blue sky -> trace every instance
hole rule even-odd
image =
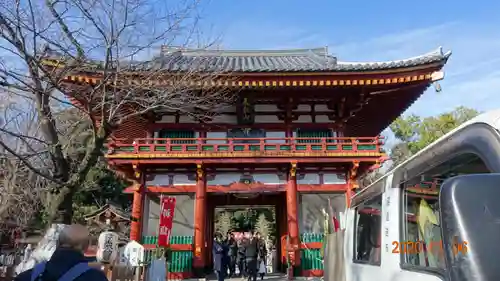
[[[500,35],[500,1],[433,1],[429,0],[413,1],[379,0],[375,1],[277,0],[255,0],[249,1],[221,0],[211,0],[204,3],[202,12],[204,28],[210,36],[220,36],[221,47],[239,49],[264,49],[329,47],[329,52],[335,55],[341,60],[361,61],[401,59],[422,54],[443,46],[445,51],[452,50],[453,54],[445,69],[445,80],[441,82],[442,92],[436,94],[432,88],[406,112],[425,116],[434,115],[461,105],[472,107],[482,111],[500,107]]]

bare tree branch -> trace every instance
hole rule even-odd
[[[167,72],[163,66],[176,63],[176,51],[172,46],[206,48],[212,46],[213,42],[201,47],[195,41],[200,21],[198,10],[199,0],[158,1],[138,0],[29,0],[23,1],[5,0],[0,5],[0,97],[15,107],[5,107],[3,121],[0,127],[0,149],[4,159],[16,159],[15,166],[46,185],[47,200],[43,200],[49,219],[70,223],[72,214],[72,198],[85,181],[90,170],[99,160],[107,140],[116,133],[125,122],[135,122],[144,118],[147,114],[162,112],[178,112],[202,121],[210,119],[224,106],[231,103],[233,98],[224,83],[214,83],[223,77],[203,60],[193,60],[190,66],[177,72]],[[68,78],[80,75],[91,79],[82,83]],[[30,133],[17,125],[22,118],[24,126],[30,127]]]

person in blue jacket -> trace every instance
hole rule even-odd
[[[88,247],[90,236],[88,231],[83,225],[70,225],[63,229],[59,235],[58,244],[56,249],[49,261],[37,264],[34,268],[21,273],[13,281],[107,281],[105,274],[99,269],[92,268],[88,265],[88,261],[83,254]]]
[[[221,233],[216,232],[214,235],[213,247],[212,248],[213,264],[213,268],[217,276],[218,281],[223,281],[226,275],[227,271],[227,260],[228,250],[223,240],[223,237]]]

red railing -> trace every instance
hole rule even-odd
[[[220,156],[226,153],[233,155],[242,154],[263,155],[261,156],[292,153],[335,154],[335,153],[350,154],[374,154],[382,154],[381,148],[383,144],[382,137],[359,137],[355,138],[341,137],[334,138],[144,138],[127,141],[116,139],[108,144],[109,150],[107,155],[116,154],[140,154],[144,153],[151,154],[172,154],[172,158],[179,154],[201,154],[208,155],[216,153]]]

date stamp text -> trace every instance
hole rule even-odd
[[[444,245],[443,241],[433,241],[429,242],[419,241],[392,241],[392,253],[397,254],[405,254],[409,255],[425,253],[435,255],[444,253]],[[468,250],[466,241],[459,242],[455,240],[452,245],[451,249],[452,249],[454,255],[462,254],[466,254]]]

